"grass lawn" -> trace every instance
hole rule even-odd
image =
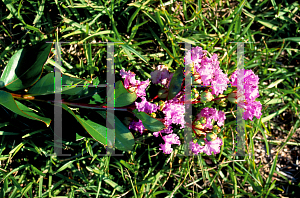
[[[135,0],[103,1],[77,0],[33,1],[3,0],[0,5],[1,30],[0,35],[0,198],[29,197],[212,197],[298,197],[300,189],[299,163],[300,149],[300,67],[299,45],[300,41],[300,6],[298,2],[285,0],[235,1],[186,0],[182,1]],[[151,74],[158,65],[164,65],[170,73],[175,73],[184,67],[185,43],[200,47],[208,52],[208,58],[217,53],[220,67],[229,79],[239,66],[239,57],[243,57],[243,67],[259,77],[259,96],[256,100],[262,104],[261,117],[245,121],[243,140],[245,155],[236,156],[237,118],[236,105],[226,100],[224,106],[206,103],[225,113],[226,119],[218,136],[223,143],[218,154],[209,155],[203,154],[187,156],[183,153],[184,130],[174,125],[174,133],[178,134],[182,145],[173,145],[171,154],[164,154],[160,147],[163,139],[152,134],[150,128],[159,127],[159,123],[152,124],[142,133],[127,128],[132,120],[138,121],[137,112],[124,110],[124,106],[132,106],[136,92],[124,90],[125,84],[121,70],[134,72],[138,81],[151,80]],[[62,153],[71,156],[54,156],[54,118],[55,96],[53,88],[55,68],[59,68],[62,75],[62,83],[88,85],[106,84],[110,58],[108,42],[113,42],[113,60],[116,95],[115,127],[118,131],[115,155],[105,156],[107,149],[101,144],[107,140],[100,135],[106,134],[107,113],[100,108],[106,101],[106,87],[63,87],[61,96],[63,100],[62,119]],[[146,90],[147,101],[160,102],[156,97],[161,86],[152,84]],[[199,103],[193,105],[192,121],[204,106]],[[55,43],[60,42],[61,65],[58,64]],[[243,56],[238,55],[238,43],[244,43]],[[170,84],[177,85],[182,82],[179,74]],[[196,91],[201,94],[207,87],[198,86]],[[11,66],[19,64],[27,65],[25,69]],[[20,49],[24,49],[20,61],[17,57]],[[160,112],[154,115],[159,118],[164,115]]]

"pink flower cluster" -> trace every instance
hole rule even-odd
[[[206,122],[203,126],[210,129],[213,129],[212,123],[211,122],[213,118],[216,121],[218,121],[217,124],[220,127],[224,125],[224,122],[226,118],[225,113],[221,111],[215,110],[217,109],[205,107],[201,111],[197,116],[197,118],[204,117],[206,118]],[[207,155],[211,155],[212,150],[213,151],[215,155],[216,154],[220,152],[220,147],[223,143],[221,139],[218,137],[217,139],[213,141],[209,141],[205,138],[204,137],[205,143],[205,145],[204,146],[200,146],[198,143],[194,143],[193,141],[190,142],[189,147],[192,151],[194,154],[203,153],[203,152],[207,154]]]
[[[258,85],[259,81],[259,77],[251,70],[247,70],[243,69],[244,70],[237,70],[232,74],[231,78],[232,84],[233,86],[237,86],[237,103],[240,107],[245,109],[243,116],[245,120],[249,119],[252,121],[254,116],[258,119],[260,118],[262,114],[261,112],[262,106],[260,102],[255,100],[259,95]],[[243,77],[244,81],[242,82]]]
[[[168,128],[152,133],[156,137],[161,136],[164,141],[164,144],[159,144],[160,148],[165,154],[169,154],[173,151],[172,144],[180,145],[179,137],[175,134],[173,132],[172,124],[180,125],[180,129],[184,128],[185,124],[184,116],[185,112],[185,108],[184,101],[185,97],[184,90],[181,90],[173,99],[164,101],[164,103],[158,103],[164,107],[162,107],[147,101],[145,90],[149,84],[149,80],[140,82],[141,81],[135,79],[135,74],[132,72],[122,69],[120,73],[124,81],[124,88],[135,91],[138,97],[142,99],[141,103],[135,102],[136,110],[149,114],[153,113],[160,109],[164,114],[164,124]],[[212,85],[212,94],[217,95],[222,94],[227,88],[229,81],[227,74],[224,74],[219,65],[218,57],[215,53],[211,58],[207,57],[208,52],[200,47],[195,47],[188,52],[191,56],[190,61],[185,57],[186,62],[193,65],[195,74],[204,85]],[[251,70],[236,70],[231,77],[232,85],[238,87],[238,92],[236,97],[238,105],[246,110],[242,118],[252,120],[254,115],[255,116],[260,119],[262,106],[261,103],[255,100],[259,95],[258,87],[259,79]],[[202,153],[209,155],[220,153],[220,148],[223,143],[219,137],[216,138],[216,134],[209,133],[208,139],[212,139],[214,141],[208,141],[205,137],[204,140],[205,144],[201,146],[197,143],[191,141],[189,145],[190,150],[195,154]],[[214,133],[216,133],[213,125],[212,120],[216,121],[219,127],[223,126],[226,118],[225,113],[216,109],[205,107],[201,111],[197,116],[197,120],[201,117],[205,117],[206,121],[203,125],[204,129],[214,129]],[[167,67],[159,65],[155,71],[151,72],[151,80],[153,84],[160,84],[167,88],[168,88],[174,73],[170,74]],[[137,121],[132,121],[128,128],[138,131],[142,134],[145,129],[141,120]]]
[[[146,81],[140,81],[135,79],[135,75],[137,75],[130,71],[126,72],[123,68],[120,72],[121,77],[124,78],[125,78],[124,83],[124,87],[133,91],[136,93],[137,97],[146,96],[145,90],[148,86],[150,82],[148,78]]]
[[[153,84],[158,84],[160,83],[166,87],[164,88],[168,88],[171,80],[173,76],[174,73],[172,73],[170,74],[167,67],[163,65],[159,65],[156,70],[150,73],[151,77],[151,80]]]
[[[212,86],[212,94],[218,95],[223,93],[227,88],[227,84],[229,83],[229,80],[226,74],[223,73],[219,66],[219,63],[217,54],[212,54],[214,55],[210,58],[207,57],[207,51],[202,49],[201,47],[195,47],[188,51],[188,57],[190,53],[191,59],[192,60],[187,60],[188,58],[185,57],[185,61],[189,64],[193,64],[194,66],[194,71],[196,75],[200,75],[201,80],[203,84],[207,86],[210,85]]]
[[[205,139],[204,137],[205,143],[205,145],[203,146],[201,146],[197,143],[192,142],[194,141],[190,141],[189,146],[190,150],[195,154],[202,153],[204,152],[205,154],[210,155],[211,155],[213,151],[215,155],[216,154],[220,153],[220,147],[223,143],[221,139],[218,136],[217,139],[213,141],[207,141],[206,137]]]
[[[224,122],[226,118],[225,113],[223,111],[219,111],[213,108],[204,107],[198,115],[197,117],[206,117],[206,124],[204,126],[210,129],[214,128],[213,127],[211,121],[213,118],[216,122],[218,119],[217,125],[220,127],[224,125]]]

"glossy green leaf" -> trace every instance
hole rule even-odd
[[[86,117],[81,117],[81,116],[76,114],[70,109],[69,109],[67,105],[63,104],[62,103],[62,108],[67,111],[75,117],[75,118],[83,127],[93,138],[94,139],[103,145],[107,146],[107,136],[106,127],[99,124],[91,120]]]
[[[166,128],[162,122],[152,117],[144,112],[139,112],[136,108],[133,112],[137,118],[141,120],[145,128],[149,130],[149,131],[156,132],[164,129],[165,128]]]
[[[132,150],[135,143],[134,138],[132,134],[127,127],[125,127],[123,123],[115,116],[114,125],[115,123],[115,147],[120,150],[124,150],[127,151]],[[105,120],[106,118],[106,113],[111,113],[109,112],[101,111],[97,111]],[[111,123],[110,123],[111,125],[113,124]]]
[[[4,70],[0,79],[0,88],[5,86],[8,90],[15,91],[21,90],[27,88],[33,84],[39,79],[43,69],[44,65],[47,60],[52,45],[44,42],[41,42],[32,46],[28,46],[20,50],[12,56]]]
[[[119,81],[115,83],[115,107],[121,107],[126,106],[131,104],[135,101],[137,97],[135,92],[131,93],[127,90],[125,88],[122,82],[123,81]]]
[[[18,101],[13,99],[13,97],[10,93],[0,90],[0,105],[4,105],[3,106],[17,114],[30,119],[44,122],[47,126],[47,128],[50,124],[51,123],[51,119],[44,117],[42,117],[33,112],[33,111]]]
[[[180,92],[182,83],[184,78],[183,69],[182,67],[179,67],[175,72],[171,80],[169,88],[168,100],[171,100],[172,99]]]
[[[49,73],[38,81],[28,92],[31,95],[41,95],[54,94],[55,92],[55,82],[54,73]],[[66,75],[62,74],[62,94],[72,95],[76,95],[77,94],[84,89],[83,85],[87,85],[90,83],[89,82],[83,79],[71,77]]]

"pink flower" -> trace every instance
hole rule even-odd
[[[241,93],[237,95],[241,95],[244,94],[245,96],[246,101],[253,101],[258,97],[259,97],[258,85],[259,81],[259,77],[257,75],[256,76],[252,70],[248,70],[242,69],[244,70],[237,70],[233,73],[231,77],[232,85],[237,87],[238,92],[240,92]],[[242,83],[242,79],[244,78],[244,80]]]
[[[220,127],[224,125],[224,122],[226,118],[225,113],[223,111],[219,111],[218,114],[218,120],[217,125]]]
[[[166,154],[170,154],[173,150],[171,147],[172,144],[175,144],[180,145],[180,141],[178,136],[175,134],[171,134],[164,136],[163,139],[165,142],[165,144],[161,144],[158,146],[162,147],[158,149],[160,150],[164,150],[162,151]]]
[[[187,57],[185,57],[185,61],[186,60],[188,64],[193,63],[194,67],[194,71],[195,75],[200,75],[200,79],[203,83],[203,84],[207,86],[212,85],[212,94],[218,95],[223,93],[227,88],[227,84],[229,83],[229,80],[226,73],[225,75],[220,68],[217,54],[212,54],[214,55],[210,58],[206,57],[207,52],[201,48],[200,47],[196,47],[191,49],[192,50],[188,52],[188,55],[191,54],[191,60],[187,60]]]
[[[175,144],[180,145],[180,141],[178,136],[175,134],[171,134],[167,135],[163,137],[164,141],[170,144]]]
[[[179,124],[181,125],[180,129],[184,128],[185,120],[184,121],[185,106],[180,104],[168,103],[169,102],[165,103],[165,108],[164,106],[163,112],[165,115],[165,126],[168,126],[172,124]]]
[[[148,86],[150,83],[149,79],[145,80],[147,81],[136,81],[138,82],[137,87],[136,93],[137,97],[146,96],[146,95],[145,91]]]
[[[193,153],[197,155],[198,153],[202,153],[204,149],[204,146],[201,146],[197,143],[192,142],[194,141],[190,141],[189,146],[189,148]]]
[[[139,122],[133,121],[129,124],[129,129],[134,129],[132,130],[138,131],[142,134],[145,129],[145,127],[143,125],[141,120],[137,121]]]
[[[192,62],[196,63],[201,62],[202,59],[205,55],[206,57],[207,52],[206,50],[202,50],[202,48],[197,46],[198,47],[193,47],[190,51],[186,52],[191,55],[191,60],[188,60],[185,56],[185,62],[186,60],[187,64],[191,64]],[[188,54],[187,56],[189,56]]]
[[[163,65],[159,65],[156,70],[150,73],[152,82],[154,84],[162,83],[161,84],[166,86],[168,81],[170,81],[171,77],[170,79],[170,74],[167,67]]]
[[[215,155],[216,154],[220,153],[220,147],[223,143],[221,139],[218,136],[217,139],[213,141],[207,141],[207,140],[205,137],[204,139],[206,143],[204,147],[204,151],[203,152],[208,155],[211,155],[213,151]]]
[[[213,127],[211,121],[213,118],[216,122],[218,120],[217,124],[218,124],[219,128],[220,127],[224,125],[224,122],[226,118],[225,113],[221,111],[215,110],[217,109],[211,108],[206,107],[202,109],[199,116],[197,117],[206,117],[206,122],[205,127],[212,129]]]
[[[159,150],[163,150],[164,154],[170,154],[173,150],[173,148],[171,148],[171,144],[170,144],[166,142],[165,144],[160,144],[158,145],[162,148],[159,148]]]
[[[159,135],[159,134],[164,133],[169,134],[173,132],[172,128],[174,128],[170,125],[169,124],[168,128],[162,130],[157,132],[153,132],[153,135],[156,137],[160,136]]]
[[[189,147],[191,151],[195,154],[202,153],[204,152],[205,154],[210,155],[211,155],[213,151],[215,155],[216,154],[220,153],[220,147],[223,143],[221,139],[218,137],[216,140],[212,141],[207,141],[206,137],[205,139],[204,137],[205,143],[205,145],[203,146],[201,146],[197,143],[192,142],[194,141],[190,141]]]
[[[240,107],[245,109],[244,114],[243,112],[243,117],[245,120],[250,119],[252,122],[252,120],[254,116],[258,119],[261,117],[262,113],[261,114],[262,107],[261,103],[258,101],[249,101],[244,104],[242,103],[238,103],[238,104]]]
[[[124,83],[124,87],[127,89],[131,83],[132,84],[134,85],[136,84],[135,75],[134,73],[129,71],[127,73],[123,68],[120,72],[121,77],[124,78],[125,78]]]
[[[212,85],[212,94],[218,95],[223,93],[226,89],[227,91],[227,85],[229,82],[229,80],[226,74],[223,73],[221,69],[217,69],[214,73],[214,77],[211,83]]]
[[[150,82],[148,78],[146,81],[140,81],[135,79],[135,75],[134,73],[129,71],[127,73],[123,68],[120,72],[121,77],[124,78],[124,86],[126,89],[130,89],[136,93],[137,97],[146,96],[145,90],[148,86]]]
[[[146,113],[149,114],[150,114],[157,111],[160,108],[157,105],[149,102],[148,103],[145,97],[141,97],[142,101],[139,103],[135,102],[136,107],[140,113],[141,111]]]

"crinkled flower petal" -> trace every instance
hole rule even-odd
[[[164,141],[170,144],[176,144],[180,145],[180,141],[178,136],[175,134],[171,134],[167,135],[163,137]]]
[[[160,144],[158,145],[162,148],[159,148],[159,150],[163,150],[164,154],[169,154],[174,150],[171,148],[171,144],[170,144],[166,142],[165,144]]]

